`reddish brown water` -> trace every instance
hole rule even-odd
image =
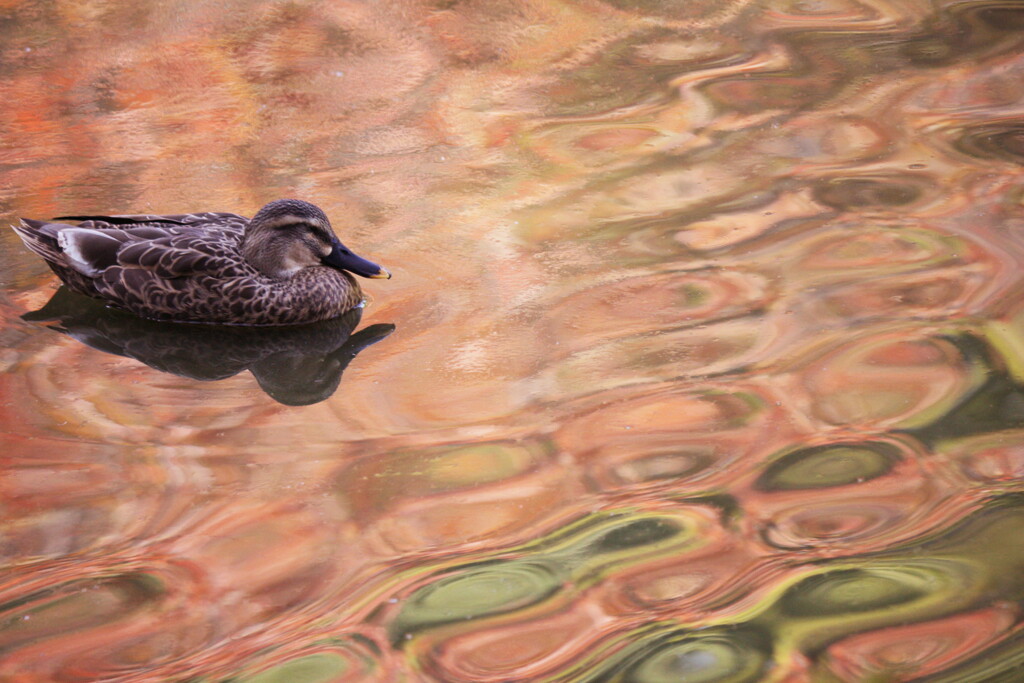
[[[20,316],[45,304],[56,280],[9,230],[0,234],[0,428],[0,681],[446,681],[1012,681],[1023,661],[1024,548],[1024,5],[1008,0],[687,0],[284,2],[9,1],[0,3],[0,210],[5,216],[229,210],[249,215],[271,198],[300,196],[325,208],[345,242],[395,273],[391,281],[369,281],[361,326],[378,335],[343,372],[313,353],[311,337],[277,339],[291,351],[253,361],[265,337],[173,336],[122,321],[101,323],[128,358],[95,350],[97,322],[61,333]]]

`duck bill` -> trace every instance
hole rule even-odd
[[[362,277],[390,279],[391,275],[389,271],[378,265],[353,253],[339,241],[335,238],[332,250],[322,261],[324,265],[351,272]]]

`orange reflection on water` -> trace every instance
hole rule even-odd
[[[1024,413],[1024,247],[1024,104],[1020,91],[1024,10],[1004,1],[671,2],[667,0],[525,0],[518,2],[101,3],[16,1],[0,9],[6,77],[0,83],[0,198],[5,216],[228,210],[250,215],[268,199],[295,195],[323,206],[347,243],[379,258],[396,277],[370,284],[360,327],[375,340],[341,362],[299,334],[275,365],[255,341],[141,330],[103,317],[42,325],[19,317],[46,304],[54,279],[9,231],[0,236],[0,439],[0,672],[14,680],[474,681],[525,680],[907,680],[924,675],[971,681],[1012,676],[1019,649]]]

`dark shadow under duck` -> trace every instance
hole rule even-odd
[[[353,333],[361,318],[362,308],[355,308],[338,317],[312,324],[270,328],[170,323],[142,319],[61,287],[44,307],[23,316],[25,320],[43,323],[97,350],[134,359],[160,371],[197,380],[209,381],[225,379],[248,369],[264,391],[276,401],[293,406],[313,404],[325,400],[337,390],[344,370],[360,351],[388,336],[396,327],[390,324],[375,324]]]
[[[351,252],[337,238],[326,215],[317,207],[305,201],[286,199],[268,203],[251,220],[231,213],[203,213],[176,215],[64,216],[54,220],[80,220],[79,225],[23,219],[15,229],[29,249],[41,256],[70,289],[147,319],[264,326],[303,324],[334,318],[362,304],[362,291],[350,272],[368,278],[390,278],[389,271]]]

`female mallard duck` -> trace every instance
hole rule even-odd
[[[182,215],[64,216],[58,219],[82,221],[77,226],[25,219],[15,229],[28,248],[41,256],[69,288],[148,319],[253,325],[283,325],[309,323],[336,317],[361,304],[363,292],[349,272],[368,278],[391,278],[387,270],[354,254],[337,239],[324,212],[306,201],[283,199],[266,204],[251,220],[231,213],[202,213]]]

